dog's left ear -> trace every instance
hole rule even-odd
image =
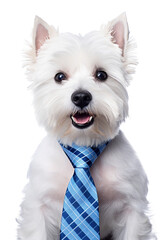
[[[122,56],[124,56],[125,51],[127,43],[129,36],[129,30],[127,20],[126,13],[122,13],[122,14],[102,28],[102,29],[105,33],[105,35],[107,34],[111,39],[111,41],[119,46],[119,47],[122,51]]]

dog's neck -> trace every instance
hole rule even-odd
[[[79,146],[73,143],[71,146],[65,145],[64,146],[61,142],[60,144],[63,150],[71,162],[74,168],[76,167],[75,162],[83,161],[89,165],[88,167],[92,167],[91,166],[98,157],[104,150],[108,144],[108,142],[104,142],[97,146]],[[76,152],[77,154],[77,159],[76,156]],[[81,164],[82,166],[82,163]]]

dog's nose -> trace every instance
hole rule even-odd
[[[77,91],[76,91],[72,94],[71,99],[73,103],[77,106],[81,108],[83,108],[89,104],[92,99],[92,95],[90,94],[91,93],[85,90],[79,90]]]

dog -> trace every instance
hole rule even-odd
[[[18,240],[58,240],[60,236],[60,225],[64,198],[67,186],[73,174],[73,167],[59,144],[70,145],[74,143],[81,146],[97,146],[103,142],[110,141],[105,150],[98,158],[91,168],[91,174],[94,180],[97,190],[99,201],[100,223],[100,238],[114,240],[144,240],[155,239],[147,212],[148,210],[147,191],[148,179],[134,151],[119,128],[128,115],[128,97],[127,88],[135,71],[137,60],[134,52],[136,44],[129,36],[129,31],[126,14],[124,13],[107,24],[102,26],[100,30],[91,32],[84,36],[67,33],[61,33],[38,17],[35,18],[33,34],[33,43],[27,57],[28,62],[27,72],[34,98],[34,104],[36,116],[40,125],[44,126],[48,134],[39,146],[33,157],[28,173],[29,181],[24,191],[25,197],[21,205],[21,212],[19,221]]]

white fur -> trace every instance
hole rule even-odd
[[[126,88],[131,78],[130,74],[134,72],[133,67],[136,63],[136,60],[132,53],[133,46],[132,42],[128,40],[128,28],[125,14],[117,18],[99,31],[92,32],[84,36],[78,36],[68,33],[60,34],[55,30],[40,19],[36,17],[33,38],[33,47],[29,54],[28,75],[34,95],[34,104],[38,121],[45,127],[48,132],[48,136],[43,140],[36,152],[31,163],[28,176],[29,182],[25,189],[25,198],[21,206],[21,211],[20,226],[18,232],[18,240],[59,240],[59,235],[62,209],[65,192],[69,181],[73,173],[73,168],[68,159],[62,150],[57,140],[69,145],[73,142],[79,145],[97,145],[102,142],[107,140],[112,139],[105,150],[96,161],[91,169],[91,173],[96,185],[99,198],[100,217],[101,239],[112,233],[115,240],[148,240],[154,237],[151,233],[151,225],[147,216],[147,202],[146,198],[147,192],[147,178],[141,165],[133,150],[119,129],[121,122],[124,121],[128,114],[128,97]],[[79,109],[71,101],[71,94],[78,89],[88,90],[92,95],[92,102],[85,108],[96,116],[93,125],[85,129],[80,130],[72,125],[70,115]],[[42,39],[40,50],[36,48],[35,44],[36,34],[38,24],[42,24],[48,34],[44,44]],[[124,44],[124,49],[119,48],[119,38],[115,37],[112,30],[116,23],[122,21],[124,28],[124,32],[119,36],[123,36]],[[106,71],[109,77],[106,82],[100,82],[94,78],[94,74],[97,67]],[[64,71],[69,78],[61,83],[56,83],[54,80],[55,73]]]

